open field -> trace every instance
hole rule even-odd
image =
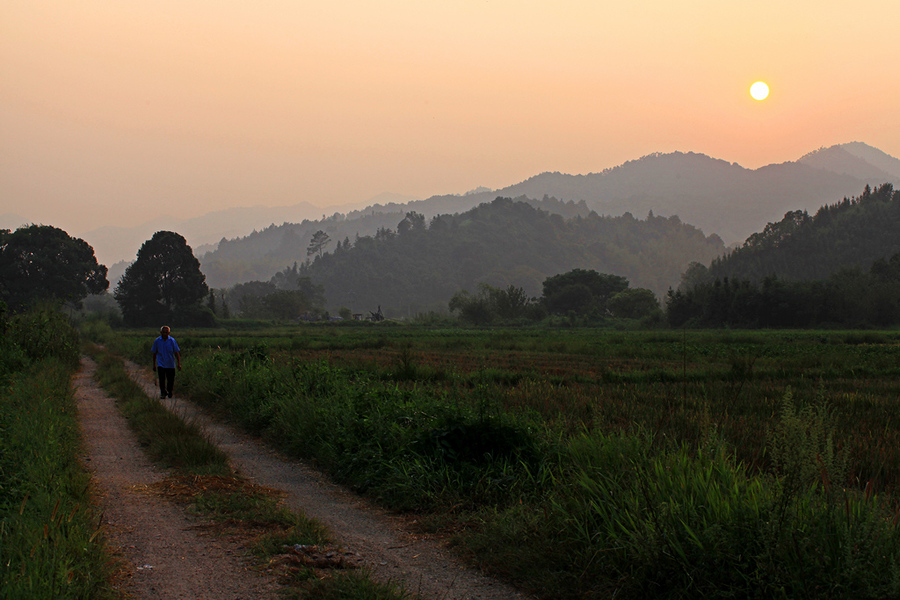
[[[893,332],[788,331],[636,332],[590,330],[437,330],[413,327],[344,325],[174,332],[187,362],[177,385],[199,401],[217,407],[282,448],[316,461],[336,478],[398,509],[421,511],[435,527],[454,532],[460,548],[476,562],[547,597],[663,596],[746,596],[782,588],[795,597],[838,597],[851,587],[872,598],[896,592],[898,541],[895,498],[900,481],[898,386],[900,334]],[[147,362],[152,331],[119,335],[107,342],[118,351]]]

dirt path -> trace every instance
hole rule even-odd
[[[246,477],[259,484],[285,491],[287,504],[326,525],[342,547],[360,556],[377,578],[403,583],[408,590],[425,598],[440,600],[484,600],[527,599],[525,595],[460,563],[439,543],[409,531],[407,520],[372,506],[357,496],[331,483],[319,473],[298,461],[286,458],[265,447],[256,439],[213,420],[194,405],[177,398],[168,401],[169,408],[184,418],[197,422],[230,457],[233,465]],[[124,510],[149,514],[143,503],[154,505],[168,503],[147,495],[128,492],[128,486],[147,484],[150,477],[162,478],[147,464],[150,474],[127,475],[135,458],[123,458],[133,452],[140,455],[135,441],[123,432],[128,432],[126,423],[102,423],[91,428],[92,415],[82,407],[86,438],[108,438],[110,447],[100,451],[104,456],[90,457],[102,487],[115,489],[107,493],[107,500],[123,507],[123,514],[114,514],[104,506],[111,528],[126,529],[125,524],[135,524],[133,533],[139,538],[118,541],[133,565],[158,564],[153,569],[135,570],[135,583],[151,579],[161,586],[162,580],[172,578],[175,565],[165,565],[148,553],[161,543],[151,543],[156,518],[171,518],[155,507],[150,527],[139,525]],[[175,575],[175,578],[201,578],[196,589],[205,590],[203,579],[220,579],[224,571],[251,581],[256,587],[249,591],[225,590],[223,594],[155,595],[134,594],[139,598],[266,598],[274,584],[246,571],[246,566],[234,556],[238,551],[217,538],[207,537],[187,544],[198,544],[199,554],[182,560],[195,574]],[[87,361],[79,381],[79,401],[86,406],[106,403],[92,398],[106,395],[93,384],[91,362]],[[128,362],[129,372],[153,397],[159,392],[150,373]],[[232,561],[227,567],[204,562],[215,559],[216,543],[221,543],[223,557]],[[178,552],[163,548],[176,564]],[[184,534],[189,523],[173,525]],[[168,532],[158,534],[157,539],[168,539]],[[178,507],[168,506],[168,511],[181,512]],[[127,452],[118,446],[132,446]],[[118,531],[112,538],[122,539]],[[119,496],[112,495],[117,488]]]
[[[85,463],[92,472],[102,507],[104,532],[124,560],[123,577],[119,583],[123,591],[141,600],[172,599],[199,600],[240,600],[254,598],[274,598],[278,586],[274,580],[249,571],[250,565],[238,544],[220,536],[204,535],[178,505],[146,492],[147,486],[162,480],[165,474],[150,463],[114,402],[96,383],[93,377],[96,365],[90,358],[82,358],[82,368],[75,380],[75,391],[86,449]]]

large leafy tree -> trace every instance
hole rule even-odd
[[[593,270],[574,269],[568,272],[549,277],[543,281],[543,300],[548,310],[552,313],[565,314],[571,311],[580,314],[585,313],[592,309],[607,310],[607,301],[616,294],[628,288],[629,282],[625,277],[597,272]]]
[[[149,240],[144,243],[138,252],[136,260],[126,270],[115,291],[115,297],[121,308],[125,321],[130,325],[148,325],[168,321],[199,324],[203,312],[202,303],[209,291],[198,261],[184,238],[179,234],[168,231],[159,231]]]
[[[107,267],[98,263],[92,247],[82,239],[72,237],[63,230],[48,225],[33,225],[13,231],[0,229],[0,298],[14,310],[26,307],[38,301],[72,302],[78,307],[87,295],[103,293],[108,287]]]

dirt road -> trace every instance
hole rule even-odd
[[[92,469],[101,493],[107,534],[129,563],[129,592],[139,599],[176,598],[250,599],[272,597],[278,585],[273,580],[250,570],[239,541],[204,534],[179,506],[144,492],[144,487],[165,476],[148,462],[113,402],[93,381],[94,363],[87,358],[76,381],[78,403],[89,453],[85,460]],[[327,480],[324,476],[300,462],[284,457],[261,444],[258,440],[214,420],[192,404],[177,398],[167,401],[170,410],[201,425],[215,443],[228,453],[233,464],[248,480],[285,491],[288,506],[324,523],[343,548],[358,555],[376,578],[402,583],[408,590],[424,598],[446,600],[492,600],[528,598],[511,587],[487,577],[457,561],[441,543],[410,531],[408,520],[381,510]],[[159,393],[149,373],[129,363],[128,370],[152,397]]]

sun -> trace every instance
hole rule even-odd
[[[756,100],[760,101],[766,99],[769,94],[769,88],[767,84],[761,81],[756,81],[750,88],[750,93],[752,97]]]

